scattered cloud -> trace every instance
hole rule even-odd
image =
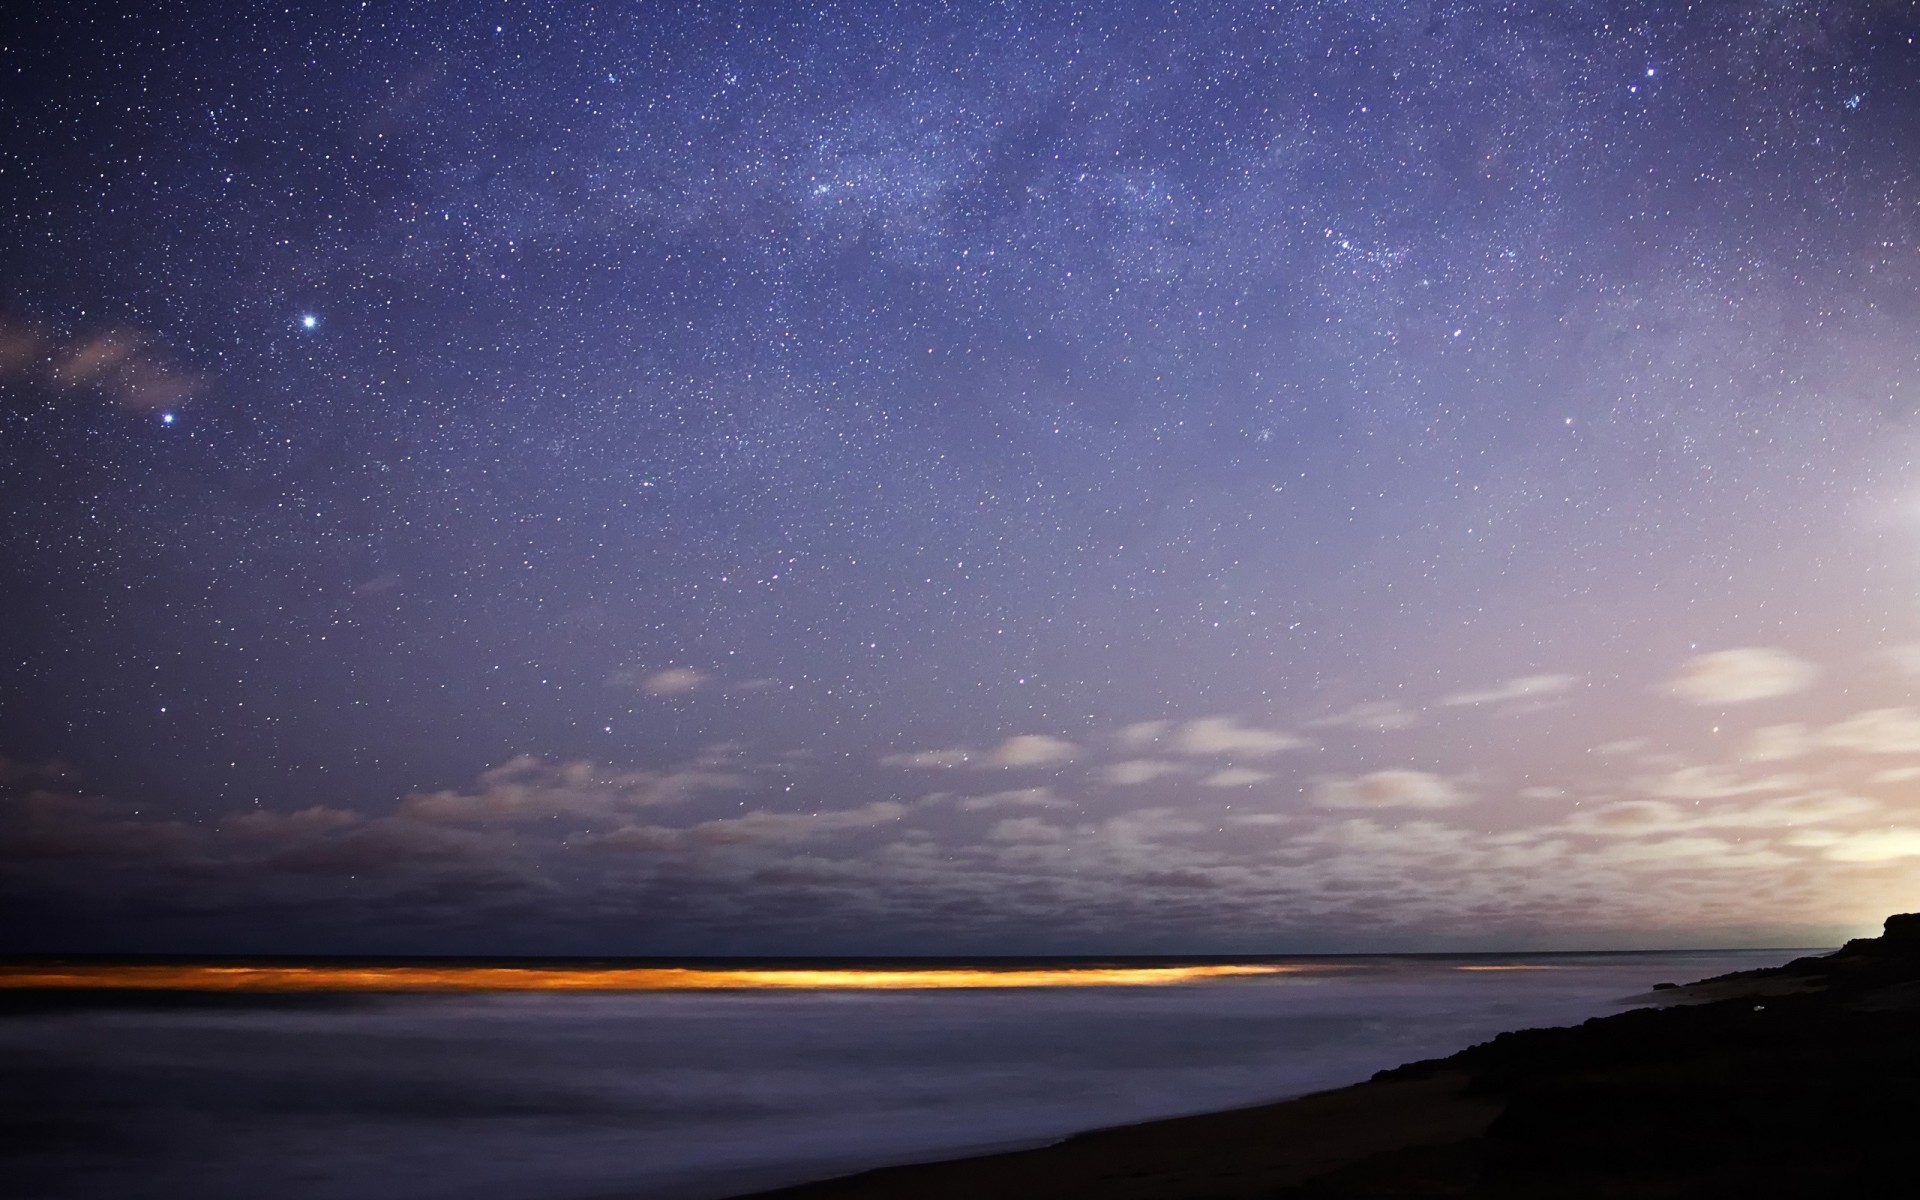
[[[1804,785],[1804,779],[1794,775],[1777,775],[1754,778],[1742,778],[1722,768],[1705,766],[1691,766],[1678,769],[1651,781],[1647,788],[1650,793],[1661,798],[1699,801],[1774,791],[1789,790]]]
[[[0,757],[0,787],[29,785],[42,786],[70,786],[78,782],[78,772],[56,760],[39,763],[27,763]]]
[[[1200,781],[1204,786],[1224,788],[1229,787],[1243,787],[1267,781],[1274,777],[1269,772],[1243,767],[1231,767],[1212,773]]]
[[[1788,797],[1774,797],[1759,802],[1701,808],[1695,805],[1684,806],[1660,800],[1627,800],[1575,811],[1563,825],[1568,832],[1605,836],[1636,837],[1651,833],[1718,828],[1740,829],[1794,828],[1815,823],[1858,818],[1877,812],[1881,806],[1871,799],[1838,792],[1816,791]]]
[[[1579,682],[1579,677],[1565,674],[1536,674],[1512,678],[1484,689],[1463,691],[1442,697],[1438,703],[1450,707],[1473,706],[1502,706],[1540,703],[1565,692]]]
[[[1065,830],[1050,824],[1037,817],[1006,818],[995,823],[988,831],[987,836],[991,841],[1007,843],[1056,843],[1064,840],[1067,835]]]
[[[137,411],[154,412],[179,406],[201,389],[205,380],[179,366],[170,354],[147,335],[131,329],[108,329],[68,339],[50,334],[28,323],[0,317],[0,381],[29,380],[65,391],[91,393]]]
[[[699,689],[708,682],[710,677],[697,669],[686,667],[669,667],[647,676],[640,683],[641,689],[649,695],[665,697],[684,695]]]
[[[1628,756],[1640,753],[1648,749],[1651,743],[1647,738],[1641,737],[1611,740],[1594,747],[1592,753],[1604,757]]]
[[[996,768],[1015,769],[1062,765],[1073,760],[1081,749],[1070,741],[1044,734],[1023,734],[1009,737],[990,750],[978,752],[966,747],[941,748],[886,755],[879,760],[883,765],[916,769],[948,769],[966,766],[982,769]]]
[[[883,801],[852,809],[804,813],[785,813],[758,809],[739,816],[710,820],[686,828],[628,825],[602,833],[591,833],[570,840],[570,845],[607,850],[656,852],[760,844],[795,843],[833,833],[869,829],[902,819],[908,812],[906,805]]]
[[[1796,693],[1810,686],[1819,673],[1814,665],[1776,648],[1750,647],[1711,652],[1693,657],[1682,664],[1680,671],[1666,686],[1666,691],[1685,701],[1703,707],[1721,707],[1752,702]]]
[[[1037,767],[1066,763],[1074,758],[1079,749],[1074,743],[1044,734],[1026,734],[1009,737],[991,752],[986,761],[991,766],[1011,768]]]
[[[1749,805],[1716,809],[1702,816],[1701,824],[1745,828],[1792,827],[1812,823],[1860,818],[1877,813],[1882,807],[1879,802],[1869,798],[1836,791],[1816,791],[1788,797],[1773,798]]]
[[[1182,723],[1171,735],[1174,750],[1192,756],[1241,756],[1258,758],[1309,745],[1302,739],[1289,733],[1243,726],[1231,717],[1208,717]]]
[[[1771,870],[1788,865],[1794,860],[1767,847],[1735,842],[1708,836],[1679,836],[1648,841],[1623,841],[1610,845],[1598,856],[1605,865],[1640,869],[1677,868],[1687,870]]]
[[[1920,857],[1920,827],[1894,827],[1887,829],[1857,832],[1829,837],[1801,838],[1798,844],[1819,847],[1823,858],[1834,862],[1875,863]]]
[[[1636,836],[1655,831],[1676,829],[1686,824],[1686,814],[1678,806],[1664,801],[1642,800],[1628,800],[1578,810],[1567,820],[1566,827],[1573,832],[1615,836]]]
[[[682,801],[703,790],[734,788],[746,783],[744,775],[695,765],[665,772],[638,770],[617,771],[588,761],[551,762],[531,755],[519,755],[481,774],[473,791],[443,790],[410,794],[403,799],[398,814],[419,821],[458,824],[508,823],[551,820],[556,817],[598,818]]]
[[[321,805],[315,805],[288,813],[262,808],[229,814],[218,820],[219,831],[265,842],[281,841],[306,835],[338,831],[361,825],[366,819],[356,811]]]
[[[1743,761],[1751,763],[1764,763],[1785,761],[1804,756],[1815,744],[1805,725],[1798,723],[1784,723],[1762,727],[1752,731],[1738,756]]]
[[[1103,772],[1103,776],[1108,783],[1118,786],[1135,786],[1147,783],[1164,776],[1180,773],[1186,769],[1179,764],[1153,759],[1130,759],[1108,765]]]
[[[632,688],[657,697],[671,697],[688,695],[714,682],[709,674],[690,667],[668,667],[663,669],[623,668],[610,672],[604,681],[608,687]]]
[[[1173,722],[1166,720],[1150,720],[1131,724],[1120,729],[1115,736],[1122,745],[1134,748],[1142,748],[1154,744],[1172,728]]]
[[[1468,802],[1470,798],[1454,787],[1452,783],[1439,775],[1411,769],[1387,769],[1352,777],[1320,780],[1312,790],[1312,802],[1318,807],[1335,809],[1406,808],[1433,809],[1451,808]]]
[[[966,765],[973,759],[973,752],[963,747],[935,749],[885,755],[879,760],[882,765],[915,769],[950,769]]]
[[[1920,712],[1906,706],[1865,711],[1828,727],[1821,732],[1819,741],[1827,747],[1873,754],[1901,754],[1920,753]]]
[[[1070,807],[1070,803],[1057,796],[1049,787],[1040,786],[965,797],[959,801],[959,807],[966,811],[980,811],[1009,808],[1031,807],[1048,809]]]
[[[1419,724],[1419,716],[1390,701],[1370,701],[1356,704],[1339,712],[1308,721],[1307,726],[1313,728],[1342,727],[1379,732],[1387,732],[1407,729]]]

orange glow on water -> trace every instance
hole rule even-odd
[[[1320,964],[1247,964],[1148,967],[767,969],[363,966],[87,965],[38,967],[0,967],[0,989],[128,989],[218,992],[409,992],[558,991],[587,992],[806,989],[903,990],[907,989],[1159,986],[1228,978],[1306,973],[1340,969]]]

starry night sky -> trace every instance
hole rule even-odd
[[[1920,840],[1920,16],[1908,2],[1298,3],[923,3],[60,6],[0,35],[0,854],[3,943],[15,949],[643,953],[1170,952],[1825,941],[1914,903]]]

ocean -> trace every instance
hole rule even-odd
[[[15,1200],[172,1197],[296,1200],[705,1200],[882,1165],[1042,1143],[1090,1128],[1270,1101],[1362,1080],[1377,1069],[1457,1050],[1508,1029],[1565,1024],[1613,1011],[1654,985],[1783,962],[1792,951],[1249,960],[1289,968],[1279,973],[1206,977],[1168,985],[874,990],[826,986],[704,991],[548,992],[237,997],[11,1010],[0,1022],[0,1169]]]

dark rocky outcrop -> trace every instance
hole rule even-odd
[[[1504,1104],[1484,1135],[1444,1148],[1372,1157],[1276,1195],[1304,1198],[1466,1195],[1496,1197],[1816,1197],[1913,1194],[1920,1186],[1913,1153],[1920,1126],[1920,913],[1889,917],[1882,937],[1852,941],[1836,953],[1672,989],[1686,1004],[1632,1010],[1570,1027],[1509,1033],[1445,1059],[1405,1065],[1375,1076],[1382,1083],[1464,1073],[1466,1093]]]

